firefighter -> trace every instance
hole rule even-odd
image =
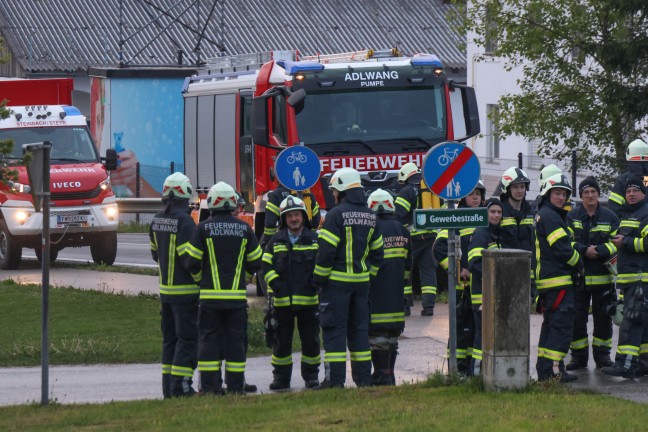
[[[275,317],[278,323],[272,350],[273,380],[269,387],[272,390],[284,390],[290,388],[292,372],[292,345],[296,319],[302,348],[301,363],[301,374],[307,389],[313,389],[319,386],[320,343],[318,309],[319,302],[317,290],[313,283],[313,274],[315,267],[315,259],[318,248],[317,235],[311,231],[305,204],[300,198],[289,195],[280,203],[280,224],[278,232],[270,239],[263,257],[263,271],[268,288],[269,300],[273,304]]]
[[[461,248],[460,253],[461,257],[458,272],[459,276],[456,287],[457,305],[456,323],[457,331],[457,347],[456,354],[458,362],[458,372],[467,376],[469,372],[474,329],[473,314],[470,297],[470,273],[468,267],[468,249],[475,228],[461,228],[459,233]],[[434,256],[440,267],[448,271],[448,229],[439,232],[434,243],[433,250]],[[481,179],[471,193],[459,201],[458,208],[476,208],[484,205],[486,189]]]
[[[397,220],[409,229],[412,238],[413,256],[413,266],[418,269],[420,278],[422,299],[422,316],[433,316],[436,299],[437,287],[436,269],[437,265],[432,253],[432,248],[435,237],[435,230],[417,230],[413,224],[414,209],[421,208],[421,202],[419,194],[422,175],[416,164],[410,162],[403,165],[399,171],[398,182],[404,185],[395,200],[395,216]],[[410,315],[410,309],[413,304],[412,281],[412,274],[405,287],[406,304],[405,309],[405,315]]]
[[[567,212],[563,207],[570,197],[572,190],[566,177],[561,173],[548,178],[541,192],[543,198],[538,212],[535,218],[536,234],[536,282],[539,295],[538,306],[539,312],[543,313],[543,321],[538,346],[538,356],[536,366],[539,381],[546,381],[557,377],[560,382],[570,382],[576,380],[577,376],[566,372],[563,361],[571,344],[574,321],[574,288],[578,283],[578,279],[584,275],[583,262],[578,252],[572,246],[567,223]],[[554,362],[558,362],[558,373],[554,373]]]
[[[377,222],[377,215],[367,208],[359,172],[351,168],[342,168],[334,173],[328,186],[332,191],[336,204],[327,214],[324,225],[319,234],[319,246],[314,274],[314,282],[320,289],[320,324],[322,328],[326,377],[321,387],[344,387],[346,375],[346,341],[350,352],[352,377],[357,386],[370,385],[371,365],[371,356],[368,333],[369,321],[369,307],[368,300],[370,275],[376,275],[383,260],[383,241]]]
[[[501,236],[502,248],[511,249],[519,249],[531,252],[533,257],[535,253],[533,220],[535,212],[526,199],[526,192],[529,190],[530,180],[527,175],[522,169],[515,167],[510,167],[503,174],[501,179],[502,191],[500,198],[502,204],[503,212],[501,224],[502,232]],[[537,291],[533,280],[534,274],[534,264],[532,258],[532,265],[531,276],[532,280],[531,287],[531,292],[532,302],[536,303]]]
[[[642,175],[630,176],[626,181],[623,214],[618,233],[612,240],[618,251],[618,270],[617,283],[623,295],[623,319],[620,326],[618,344],[614,366],[602,368],[602,372],[608,375],[617,376],[630,379],[635,377],[648,375],[648,290],[647,277],[642,274],[648,271],[648,204],[645,200],[646,192]]]
[[[369,339],[373,369],[371,380],[371,385],[396,385],[394,369],[398,353],[398,338],[404,330],[405,323],[404,312],[402,307],[404,300],[404,287],[410,273],[412,264],[410,234],[401,223],[395,220],[393,216],[395,209],[393,199],[390,193],[382,189],[378,189],[369,196],[367,203],[368,207],[378,215],[378,224],[383,237],[384,251],[384,259],[376,276],[371,278],[371,286],[369,295],[371,316],[369,330]]]
[[[264,250],[271,237],[277,232],[277,228],[280,220],[280,205],[283,200],[290,195],[296,196],[296,192],[291,190],[280,184],[276,189],[269,193],[266,206],[263,237],[261,241],[261,245]],[[321,218],[320,211],[317,201],[311,193],[306,193],[304,201],[310,203],[310,216],[309,218],[310,224],[315,230],[319,227]]]
[[[491,198],[484,203],[488,213],[488,227],[480,228],[475,230],[471,239],[468,252],[468,268],[471,274],[470,290],[471,306],[474,326],[470,364],[468,375],[475,376],[481,374],[482,348],[482,282],[483,278],[482,257],[483,250],[488,249],[501,249],[501,223],[503,208],[501,201],[496,198]]]
[[[193,194],[193,188],[189,180],[183,173],[176,172],[166,178],[163,185],[162,198],[164,209],[155,215],[151,223],[149,233],[152,258],[158,263],[161,307],[161,326],[163,338],[162,361],[162,385],[164,398],[193,395],[192,380],[196,363],[196,354],[198,334],[197,322],[199,289],[190,273],[182,264],[182,259],[185,255],[189,240],[196,225],[190,215],[189,201]]]
[[[648,174],[648,144],[640,139],[636,139],[628,145],[626,151],[627,171],[618,177],[609,195],[608,202],[608,208],[621,218],[623,207],[626,202],[625,197],[625,186],[629,178],[638,175],[645,179]]]
[[[219,182],[210,188],[207,198],[210,217],[199,223],[194,231],[187,249],[186,262],[195,280],[199,282],[200,290],[198,358],[198,368],[200,372],[201,389],[203,393],[223,394],[221,367],[224,359],[225,379],[228,393],[244,394],[244,375],[246,360],[247,305],[246,296],[246,280],[260,267],[262,253],[253,230],[249,225],[230,214],[236,209],[238,197],[231,186],[223,182]]]
[[[610,240],[616,234],[619,227],[619,218],[610,210],[599,205],[600,188],[595,178],[587,177],[579,185],[579,192],[582,202],[568,214],[568,222],[574,236],[575,248],[583,258],[585,269],[585,278],[577,288],[574,295],[575,307],[574,331],[571,346],[571,359],[565,368],[569,371],[587,367],[589,355],[589,346],[587,326],[589,306],[591,301],[594,326],[592,344],[592,354],[597,367],[613,366],[610,356],[612,341],[612,320],[607,310],[612,301],[617,300],[612,273],[604,265],[610,258],[616,255],[617,249]]]

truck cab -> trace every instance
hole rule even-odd
[[[62,248],[89,246],[93,262],[113,265],[116,255],[117,243],[118,209],[115,196],[110,186],[109,171],[117,168],[117,156],[114,150],[107,151],[105,159],[100,157],[90,134],[85,118],[77,108],[67,105],[39,106],[9,106],[10,116],[0,122],[0,141],[11,140],[14,144],[12,153],[0,155],[0,163],[15,175],[10,178],[4,178],[0,184],[0,269],[16,269],[20,265],[23,248],[33,248],[38,258],[42,257],[42,235],[43,227],[42,212],[36,212],[27,169],[24,163],[23,145],[41,142],[51,142],[50,161],[50,259],[54,261]]]

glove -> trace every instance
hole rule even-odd
[[[644,304],[644,294],[641,284],[634,289],[632,296],[627,296],[625,299],[624,317],[630,320],[636,320],[640,318]]]

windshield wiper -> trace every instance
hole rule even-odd
[[[424,139],[420,137],[407,137],[395,139],[395,141],[415,141],[419,143],[413,144],[403,144],[402,149],[405,153],[409,151],[412,152],[431,149],[432,143],[428,140]]]
[[[60,158],[56,157],[58,158],[51,158],[51,160],[66,162],[83,163],[85,163],[79,159],[75,158]]]
[[[370,150],[373,154],[377,154],[378,152],[371,145],[364,141],[360,140],[344,140],[342,141],[331,141],[330,144],[360,144]]]

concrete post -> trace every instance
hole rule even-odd
[[[508,249],[483,250],[483,284],[482,329],[482,374],[485,387],[487,391],[522,388],[529,382],[530,312],[530,273],[531,253],[527,251]]]

